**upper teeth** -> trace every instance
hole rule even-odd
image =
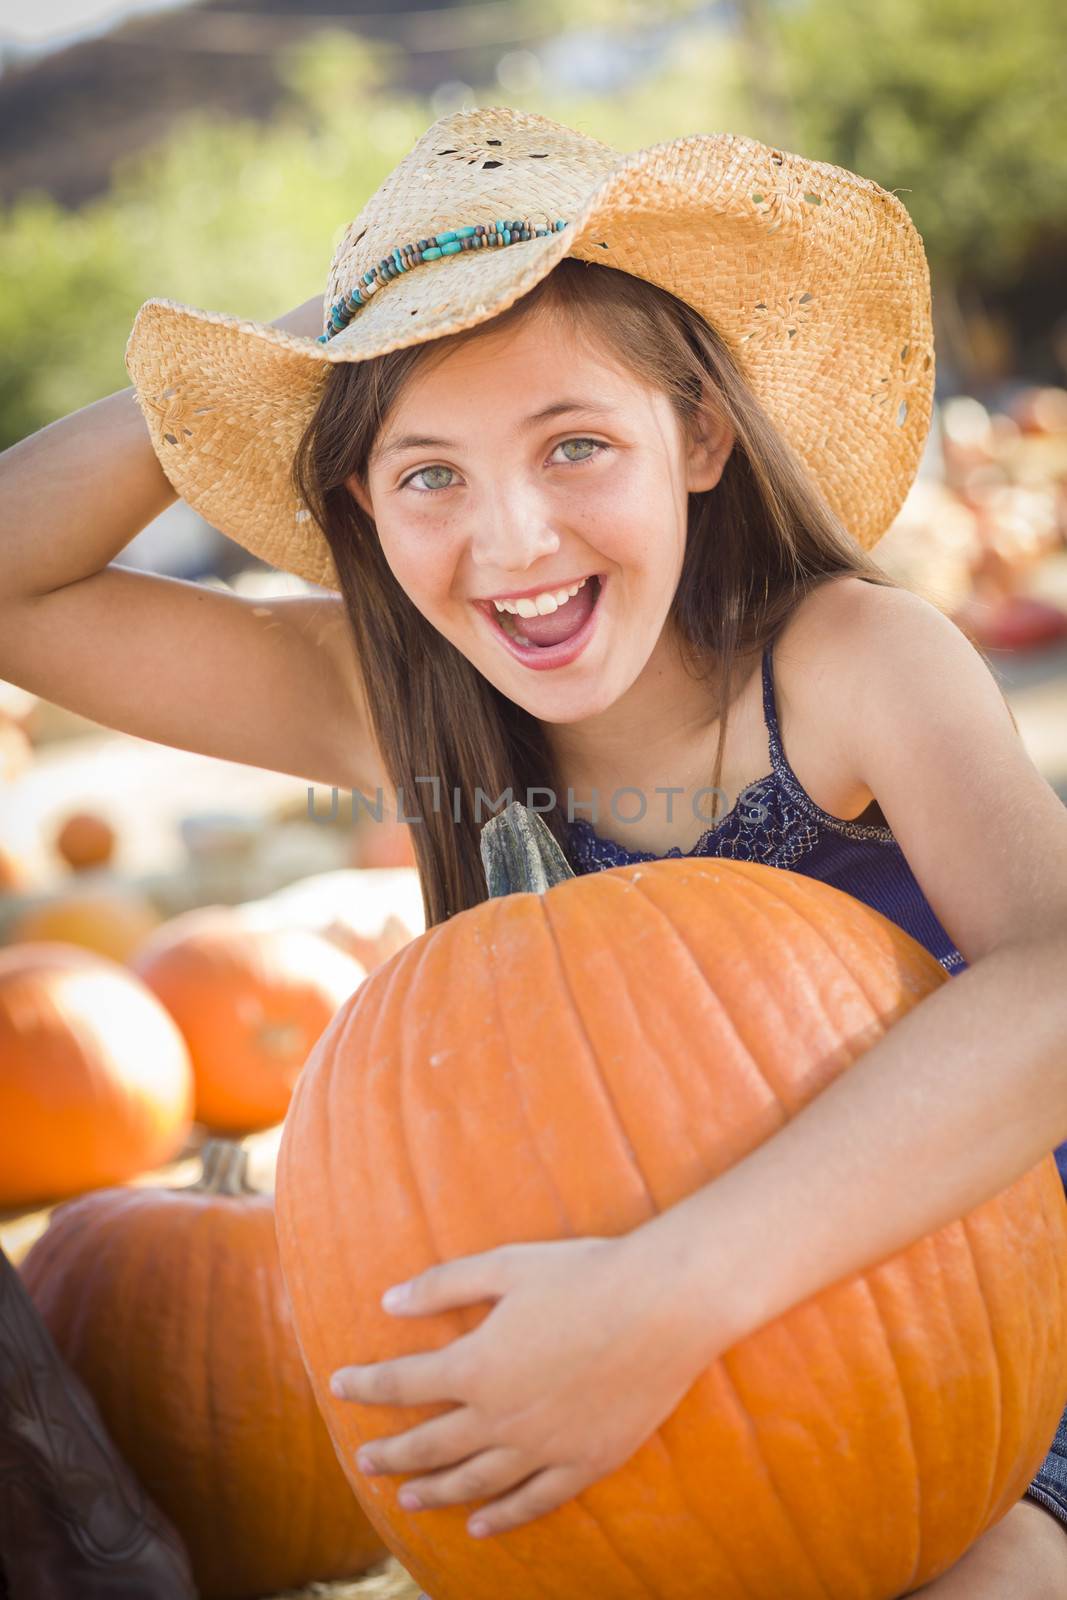
[[[513,600],[494,600],[493,604],[498,611],[504,611],[527,618],[553,612],[575,594],[588,580],[584,579],[569,588],[553,592],[547,591],[534,596]]]

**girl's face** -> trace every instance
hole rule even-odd
[[[595,715],[620,699],[648,665],[660,641],[685,555],[688,493],[711,488],[718,480],[733,441],[728,428],[710,421],[704,437],[689,443],[669,400],[578,338],[562,319],[536,312],[512,329],[481,335],[415,374],[387,419],[369,460],[365,486],[354,476],[347,486],[374,521],[388,566],[417,609],[499,690],[541,720],[569,724]],[[559,591],[593,576],[586,588],[597,597],[578,652],[556,648],[566,658],[558,665],[506,639],[490,599]]]

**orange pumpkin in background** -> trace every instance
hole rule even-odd
[[[164,920],[150,899],[136,889],[117,883],[77,886],[31,905],[17,917],[7,932],[7,943],[48,941],[76,945],[123,963]]]
[[[62,1355],[87,1386],[118,1449],[184,1539],[203,1600],[264,1595],[312,1581],[358,1574],[388,1553],[346,1483],[304,1372],[277,1257],[272,1198],[248,1185],[246,1152],[235,1145],[211,1140],[203,1151],[204,1174],[191,1187],[108,1189],[60,1207],[21,1265],[22,1279]]]
[[[237,911],[220,906],[184,913],[163,926],[131,957],[130,966],[167,1008],[187,1042],[196,1079],[196,1119],[219,1132],[247,1132],[267,1127],[284,1119],[295,1081],[316,1041],[337,1010],[366,977],[364,967],[323,937],[302,929],[249,927]]]
[[[116,842],[115,830],[105,818],[90,812],[76,812],[65,819],[55,836],[55,847],[62,858],[75,871],[87,870],[107,864],[113,858]]]
[[[173,1020],[146,987],[123,967],[73,946],[24,944],[0,952],[0,1206],[11,1207],[72,1195],[98,1186],[120,1182],[172,1158],[182,1146],[191,1126],[194,1081],[186,1046]]]
[[[725,1350],[696,1380],[676,1410],[622,1466],[543,1518],[479,1542],[465,1529],[478,1501],[406,1513],[396,1498],[408,1474],[361,1475],[356,1449],[452,1410],[452,1402],[402,1408],[335,1399],[328,1384],[335,1369],[436,1349],[477,1328],[492,1309],[485,1304],[415,1317],[389,1316],[380,1295],[435,1264],[517,1242],[626,1234],[713,1180],[774,1134],[948,978],[933,957],[885,917],[829,885],[762,864],[711,857],[652,861],[575,878],[541,820],[513,806],[482,829],[492,899],[434,926],[365,980],[320,1039],[297,1086],[280,1144],[276,1199],[280,1255],[307,1369],[342,1464],[368,1515],[398,1559],[434,1600],[604,1600],[778,1597],[892,1600],[939,1575],[1019,1499],[1048,1451],[1067,1390],[1067,1206],[1052,1156],[970,1214],[798,1304]]]

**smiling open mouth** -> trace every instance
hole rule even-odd
[[[592,575],[578,591],[553,612],[528,618],[505,612],[498,612],[493,607],[493,618],[504,633],[521,648],[534,650],[550,648],[567,642],[573,638],[589,619],[596,605],[600,591],[600,576]]]

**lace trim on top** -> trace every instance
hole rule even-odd
[[[780,737],[774,692],[772,663],[773,645],[773,640],[765,647],[763,657],[763,694],[765,718],[769,735],[770,751],[774,774],[789,797],[823,826],[850,839],[870,841],[899,846],[891,830],[887,825],[861,824],[851,820],[836,818],[817,805],[803,788],[785,757]]]
[[[661,855],[648,851],[633,851],[596,833],[592,823],[578,817],[568,824],[576,858],[589,869],[607,866],[709,854],[711,843],[723,835],[723,848],[714,853],[738,859],[749,859],[788,867],[809,852],[818,842],[820,829],[828,829],[851,840],[866,841],[901,849],[889,827],[836,818],[817,805],[804,790],[784,755],[779,732],[773,684],[773,640],[764,648],[762,669],[764,712],[773,771],[745,786],[731,810],[706,829],[688,852],[674,845]],[[756,815],[744,815],[743,809]]]

